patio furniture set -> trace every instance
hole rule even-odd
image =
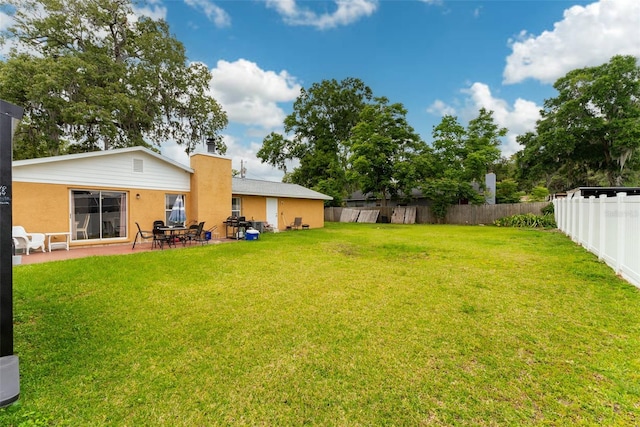
[[[39,249],[44,252],[48,249],[49,252],[59,248],[69,250],[70,236],[71,236],[70,232],[29,233],[21,226],[13,226],[12,231],[13,247],[14,251],[23,251],[27,256],[31,252]]]
[[[180,242],[184,247],[188,243],[198,242],[202,244],[208,243],[213,234],[217,239],[217,228],[215,225],[212,229],[205,231],[204,228],[205,221],[195,224],[188,227],[180,225],[176,226],[168,226],[161,220],[156,220],[153,224],[152,230],[148,231],[142,229],[137,221],[136,224],[138,230],[133,243],[132,250],[135,249],[136,244],[145,240],[152,240],[152,248],[159,248],[163,250],[165,243],[168,247],[175,246]]]

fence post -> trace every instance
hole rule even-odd
[[[579,203],[580,197],[576,197],[575,194],[571,201],[572,211],[570,228],[571,230],[571,237],[573,241],[579,243],[579,238],[578,234],[579,226]]]
[[[607,195],[602,193],[599,197],[599,210],[600,214],[599,231],[599,243],[598,254],[599,260],[603,260],[606,247],[606,203]]]
[[[569,235],[570,231],[569,229],[570,207],[570,199],[566,198],[565,199],[564,203],[563,222],[564,226],[563,230],[565,234]]]
[[[595,212],[594,206],[595,196],[589,196],[588,207],[588,211],[587,234],[587,247],[589,250],[593,250],[593,240],[595,232],[594,227],[594,210]]]
[[[617,238],[616,263],[615,261],[616,269],[615,268],[616,273],[621,273],[625,257],[625,240],[626,232],[625,234],[626,210],[625,212],[626,204],[626,199],[627,193],[623,192],[617,193],[616,204],[616,214],[618,222],[617,225]]]
[[[584,231],[585,218],[584,211],[584,198],[580,197],[578,200],[578,212],[577,235],[577,240],[580,245],[586,246],[585,241],[585,237],[583,233]]]
[[[568,212],[567,221],[567,235],[571,238],[573,239],[573,226],[577,220],[574,216],[575,212],[575,200],[573,199],[569,199],[568,204],[568,208],[569,208]]]

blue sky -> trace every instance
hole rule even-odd
[[[629,54],[640,58],[640,0],[502,0],[341,0],[325,1],[291,0],[148,0],[137,5],[136,13],[167,20],[173,34],[185,45],[189,60],[205,63],[212,72],[211,92],[228,113],[230,124],[223,132],[234,168],[239,170],[241,159],[246,162],[248,178],[280,180],[283,173],[259,162],[255,154],[261,146],[263,137],[272,131],[282,131],[282,124],[301,88],[326,79],[360,78],[379,96],[401,103],[408,109],[408,121],[426,142],[431,142],[432,127],[440,122],[443,114],[455,114],[464,124],[483,107],[493,110],[496,121],[510,130],[502,145],[503,154],[509,155],[519,150],[514,137],[533,128],[544,99],[556,96],[552,83],[574,68],[603,64],[616,54]],[[182,149],[169,142],[163,145],[163,153],[183,163],[189,163]]]

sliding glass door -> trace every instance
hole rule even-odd
[[[73,190],[71,195],[72,229],[72,240],[88,240],[127,237],[127,194],[122,192],[95,190]]]

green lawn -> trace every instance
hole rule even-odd
[[[640,425],[640,291],[619,278],[604,264],[558,232],[484,227],[328,223],[325,229],[261,235],[261,240],[21,266],[14,269],[15,349],[21,361],[21,401],[0,412],[0,425],[130,426],[291,425],[343,426],[496,425]]]

